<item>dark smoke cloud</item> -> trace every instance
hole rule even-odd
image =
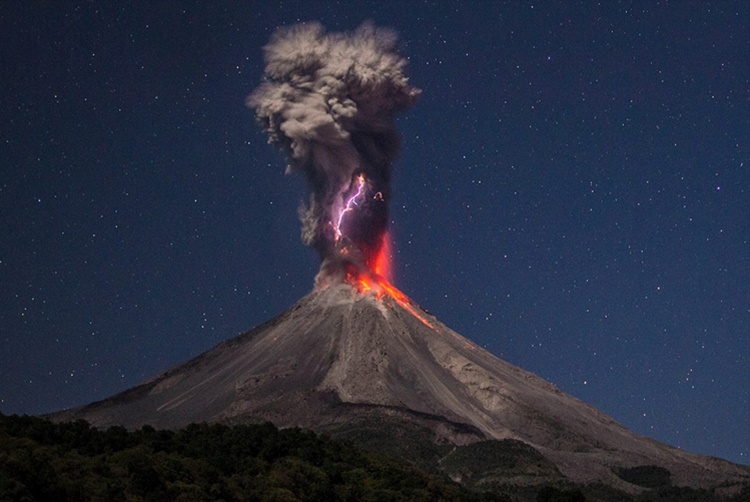
[[[396,32],[365,24],[352,33],[327,33],[319,23],[306,23],[278,29],[264,49],[266,67],[263,82],[248,98],[247,102],[268,134],[270,143],[278,145],[288,158],[287,172],[302,171],[312,187],[309,202],[300,209],[303,242],[317,250],[323,259],[320,275],[332,274],[346,263],[367,267],[378,253],[388,222],[387,204],[392,163],[398,154],[400,142],[394,123],[395,114],[413,105],[421,91],[410,85],[404,71],[408,61],[396,52]],[[344,238],[337,239],[335,230],[338,217],[348,199],[355,191],[359,174],[365,174],[368,196],[366,203],[346,215],[342,225],[346,230]]]

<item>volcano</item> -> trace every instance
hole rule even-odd
[[[395,34],[366,23],[352,34],[327,34],[318,22],[278,29],[264,50],[266,65],[263,82],[246,100],[271,142],[287,156],[287,171],[303,173],[310,188],[309,201],[300,208],[303,242],[317,251],[322,261],[313,292],[281,315],[135,387],[102,401],[52,415],[55,420],[84,419],[98,428],[108,426],[176,428],[195,422],[241,423],[269,421],[279,427],[303,427],[358,441],[366,446],[405,456],[419,465],[481,488],[476,479],[523,486],[569,481],[580,483],[600,482],[629,492],[664,484],[704,487],[750,483],[750,467],[689,453],[634,434],[605,415],[536,376],[495,357],[445,326],[389,283],[388,222],[391,172],[400,144],[393,117],[413,105],[421,91],[411,85],[404,71],[408,60],[398,53]]]
[[[647,467],[667,473],[673,484],[703,487],[750,482],[750,468],[723,460],[689,453],[634,434],[609,417],[540,378],[498,358],[453,331],[395,289],[384,291],[341,282],[310,294],[277,317],[131,389],[99,402],[55,414],[54,420],[84,419],[98,427],[120,425],[132,428],[147,424],[163,428],[176,428],[192,422],[244,423],[268,420],[280,427],[301,427],[334,433],[354,426],[376,429],[390,423],[402,425],[401,442],[404,423],[413,430],[428,432],[432,443],[449,447],[448,452],[490,444],[516,444],[533,452],[563,479],[581,483],[600,482],[630,491],[636,487],[619,473]]]

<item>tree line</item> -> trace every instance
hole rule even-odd
[[[192,424],[178,430],[157,430],[148,425],[133,431],[117,426],[104,429],[93,428],[85,420],[57,423],[38,417],[0,415],[0,502],[68,501],[85,502],[121,500],[130,502],[151,501],[199,502],[203,501],[244,502],[351,501],[374,502],[428,501],[465,502],[594,502],[600,500],[624,502],[710,502],[717,501],[750,502],[750,486],[728,498],[721,498],[712,491],[663,486],[634,497],[604,486],[542,486],[532,490],[509,487],[491,492],[474,492],[438,473],[427,473],[402,460],[364,450],[350,443],[296,428],[278,429],[270,423],[229,426],[218,424]],[[629,475],[652,478],[659,473],[635,471]]]

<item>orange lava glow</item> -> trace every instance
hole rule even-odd
[[[392,277],[391,273],[392,269],[391,262],[391,247],[390,236],[387,232],[383,234],[381,247],[375,261],[373,269],[376,274],[388,281],[392,281]]]
[[[434,329],[434,325],[415,309],[411,300],[402,292],[390,283],[391,269],[391,257],[390,240],[388,234],[384,234],[383,243],[374,265],[374,273],[370,274],[360,273],[349,273],[348,282],[355,285],[361,293],[372,293],[379,299],[387,295],[397,302],[398,304],[427,326]]]

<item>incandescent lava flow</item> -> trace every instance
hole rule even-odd
[[[419,311],[412,306],[412,302],[406,295],[391,284],[391,260],[389,234],[386,230],[370,239],[360,237],[369,233],[358,231],[363,226],[368,226],[370,215],[382,212],[386,202],[382,192],[373,190],[364,175],[360,173],[354,177],[352,193],[347,195],[345,201],[338,214],[332,221],[334,236],[334,244],[331,254],[324,261],[317,283],[317,289],[323,289],[333,282],[345,282],[355,287],[361,294],[371,294],[381,300],[386,294],[429,328],[435,327]],[[330,267],[330,271],[323,268]]]

